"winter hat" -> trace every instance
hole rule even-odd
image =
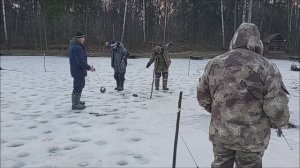
[[[85,34],[83,32],[79,31],[77,33],[76,31],[75,38],[80,38],[85,37]]]

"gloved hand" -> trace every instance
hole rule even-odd
[[[92,65],[90,71],[92,72],[96,71],[96,70]]]
[[[150,67],[150,63],[149,62],[146,66],[146,68],[149,68]]]

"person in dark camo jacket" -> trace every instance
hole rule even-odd
[[[211,165],[212,168],[232,168],[235,162],[237,168],[257,168],[262,167],[262,159],[264,152],[267,148],[270,138],[270,125],[278,129],[287,125],[289,120],[288,98],[287,96],[288,92],[282,80],[281,74],[276,66],[267,59],[262,56],[263,50],[263,45],[260,39],[260,34],[257,26],[251,23],[242,23],[239,27],[232,38],[229,51],[209,61],[199,82],[197,89],[197,97],[199,104],[207,110],[211,115],[211,121],[209,129],[209,139],[213,144],[214,160]]]
[[[124,89],[125,76],[126,72],[127,62],[127,58],[129,55],[129,53],[127,49],[125,48],[123,43],[116,41],[110,41],[112,42],[107,42],[105,43],[106,47],[112,50],[111,61],[111,66],[114,70],[114,78],[116,81],[116,85],[118,86],[114,89],[118,91],[123,91]]]
[[[163,45],[155,46],[153,52],[153,53],[149,61],[146,66],[146,68],[149,68],[152,63],[155,62],[154,66],[155,80],[155,89],[158,90],[159,90],[159,85],[161,75],[163,78],[163,90],[169,90],[169,88],[167,86],[168,79],[169,67],[171,63],[171,60],[169,56],[168,55],[168,50],[173,44],[171,41],[169,44]]]

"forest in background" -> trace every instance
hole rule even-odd
[[[92,50],[99,51],[103,50],[103,44],[105,41],[116,40],[123,41],[128,49],[135,50],[143,50],[157,44],[165,43],[171,41],[175,43],[175,52],[198,50],[216,50],[227,49],[230,41],[237,27],[243,22],[250,22],[256,24],[260,30],[262,39],[273,33],[279,33],[287,39],[288,49],[289,52],[299,51],[300,35],[300,0],[1,0],[1,49],[29,49],[38,51],[61,50],[66,50],[70,40],[78,30],[85,32],[87,37],[87,49]]]

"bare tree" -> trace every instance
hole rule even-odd
[[[164,20],[165,18],[164,23],[164,33],[163,44],[167,43],[166,42],[166,35],[167,23],[167,19],[168,11],[167,7],[168,3],[167,5],[167,0],[166,0],[164,4],[166,5],[164,5],[165,9],[165,16]]]
[[[243,11],[242,21],[243,23],[246,22],[246,18],[247,4],[247,0],[244,0],[244,4]]]
[[[5,4],[4,0],[2,0],[2,7],[3,11],[2,9],[3,13],[3,22],[4,30],[5,38],[6,48],[8,44],[8,42],[7,30],[6,23],[5,8]]]
[[[225,41],[224,26],[224,17],[223,12],[224,12],[223,8],[224,10],[223,5],[223,0],[221,0],[221,14],[222,28],[222,42],[223,46],[222,44],[224,50],[225,48]]]
[[[125,3],[124,17],[123,22],[123,27],[121,39],[121,42],[123,42],[125,30],[126,20],[126,16],[127,10],[128,0],[126,0]]]
[[[236,24],[237,26],[237,0],[235,0],[234,14],[234,33],[236,30],[236,26],[237,28]]]
[[[44,38],[46,50],[48,50],[47,35],[46,20],[46,14],[45,1],[43,7],[44,5],[44,9],[43,19],[44,33]]]
[[[252,11],[252,0],[250,0],[248,8],[248,23],[251,23]]]
[[[145,0],[143,0],[143,34],[144,44],[146,41],[146,34],[145,25],[146,23],[145,18],[145,13],[146,15],[145,11],[146,13],[145,8]]]

